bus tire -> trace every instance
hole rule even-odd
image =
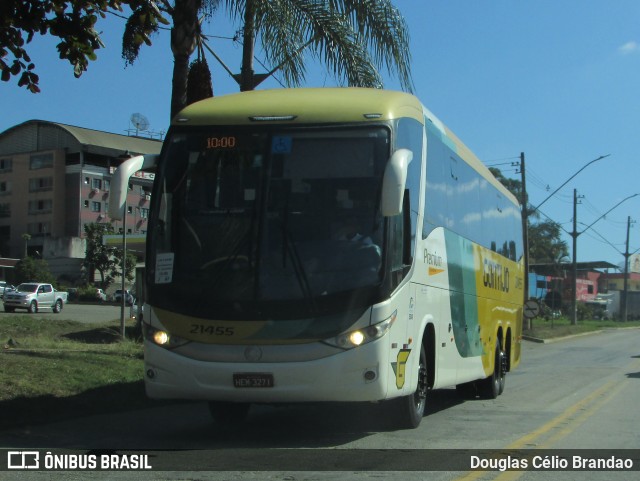
[[[231,427],[239,425],[245,421],[250,408],[250,403],[214,401],[210,401],[209,404],[209,410],[212,417],[217,424],[223,427]]]
[[[427,368],[427,360],[424,345],[421,345],[418,373],[418,381],[416,391],[412,394],[395,399],[390,407],[394,410],[397,423],[401,428],[408,429],[415,429],[420,425],[425,412],[428,385]]]
[[[495,399],[504,391],[506,371],[505,354],[502,350],[499,341],[497,341],[495,351],[494,370],[491,376],[478,382],[479,391],[482,397],[488,399]]]

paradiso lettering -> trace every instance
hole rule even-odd
[[[506,293],[509,293],[509,283],[510,279],[508,267],[504,267],[500,264],[489,259],[484,258],[483,275],[483,283],[485,287]]]

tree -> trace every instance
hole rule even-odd
[[[79,78],[87,69],[89,62],[97,58],[96,51],[104,46],[95,27],[99,17],[103,19],[108,11],[122,11],[122,5],[129,5],[134,12],[143,11],[148,14],[144,17],[138,17],[138,28],[136,33],[141,43],[145,42],[150,44],[149,35],[157,29],[159,23],[167,23],[152,0],[1,0],[0,8],[0,78],[4,81],[8,81],[13,77],[19,77],[18,84],[35,93],[39,92],[39,77],[31,60],[26,47],[36,34],[56,36],[61,40],[57,47],[60,58],[68,60],[73,67],[74,75]]]
[[[404,88],[411,91],[409,40],[407,27],[401,14],[388,0],[348,0],[321,2],[310,0],[292,0],[276,2],[262,2],[258,0],[233,1],[236,18],[243,17],[243,51],[240,90],[253,90],[256,81],[253,71],[253,52],[255,40],[259,36],[268,61],[273,65],[280,66],[287,85],[299,85],[304,79],[305,72],[303,51],[309,49],[313,56],[324,62],[334,75],[349,85],[379,87],[383,84],[378,70],[385,64],[389,71],[396,69]]]
[[[132,251],[127,250],[126,254],[125,273],[125,280],[131,283],[135,278],[135,269],[137,261],[136,255]],[[117,262],[118,268],[118,275],[121,275],[122,271],[122,249],[116,247],[115,253],[115,257]]]
[[[18,284],[26,282],[38,282],[56,284],[56,279],[50,271],[47,262],[41,259],[35,259],[32,257],[25,257],[17,262],[15,269],[15,279]]]
[[[403,88],[411,91],[410,56],[408,29],[400,12],[387,0],[283,0],[275,1],[247,0],[226,0],[226,6],[234,20],[241,20],[243,24],[243,49],[241,73],[238,79],[241,90],[253,90],[261,79],[253,73],[253,56],[255,40],[259,39],[268,62],[282,73],[286,86],[300,86],[305,79],[305,58],[303,54],[306,50],[327,66],[338,79],[350,86],[381,87],[383,82],[378,70],[384,66],[391,72],[397,70]],[[201,32],[198,13],[213,14],[222,2],[218,0],[175,0],[172,6],[165,0],[162,8],[173,20],[171,46],[174,58],[171,117],[187,105],[186,98],[189,60],[195,49]],[[122,55],[132,63],[141,43],[139,38],[132,43],[127,40],[135,37],[125,33]]]
[[[529,225],[529,257],[531,263],[546,263],[559,264],[568,260],[569,254],[567,243],[560,238],[561,234],[561,228],[555,221],[548,220]]]
[[[122,273],[122,249],[114,247],[109,247],[103,244],[103,235],[115,235],[113,224],[97,223],[86,224],[84,228],[86,239],[86,254],[83,262],[83,266],[90,274],[90,279],[93,279],[93,272],[97,270],[100,274],[101,280],[101,287],[105,289]],[[135,255],[127,251],[127,258],[125,275],[125,279],[132,280],[136,262]]]
[[[39,93],[39,77],[26,47],[36,34],[57,36],[61,40],[57,47],[60,58],[70,61],[77,77],[87,70],[89,62],[97,58],[96,51],[103,47],[97,28],[97,22],[109,12],[120,11],[127,5],[131,10],[124,32],[122,54],[126,64],[134,63],[143,44],[151,45],[151,36],[162,24],[171,25],[171,47],[174,59],[171,108],[172,117],[187,104],[186,92],[190,65],[189,61],[199,42],[203,42],[200,19],[210,19],[223,3],[234,21],[243,23],[243,52],[241,74],[238,78],[241,90],[252,90],[263,77],[253,73],[253,51],[256,40],[260,42],[268,62],[275,66],[271,73],[280,70],[288,87],[304,83],[306,72],[305,53],[309,53],[325,65],[342,83],[352,86],[380,87],[383,83],[379,72],[383,67],[392,73],[396,72],[404,89],[411,91],[409,36],[406,24],[402,16],[389,0],[181,0],[3,0],[0,4],[0,69],[3,82],[18,76],[18,85]]]

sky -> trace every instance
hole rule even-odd
[[[628,220],[640,220],[640,191],[640,130],[640,3],[636,0],[393,0],[409,26],[414,94],[487,165],[500,168],[506,177],[521,178],[514,164],[524,152],[530,204],[540,206],[541,220],[547,217],[560,224],[571,256],[574,188],[577,192],[578,262],[604,261],[623,266]],[[111,15],[97,24],[106,47],[78,80],[69,63],[58,58],[54,38],[36,37],[27,47],[40,78],[41,93],[33,94],[17,86],[17,80],[0,83],[0,132],[28,120],[39,119],[121,134],[134,127],[129,120],[134,113],[144,114],[153,133],[165,132],[168,127],[172,62],[168,31],[159,32],[133,65],[126,67],[121,55],[121,38],[125,21]],[[231,39],[240,25],[233,25],[224,11],[219,11],[204,27],[211,47],[235,73],[240,71],[241,46]],[[238,92],[238,86],[215,59],[208,55],[215,96]],[[339,86],[339,82],[310,57],[306,87]],[[640,252],[640,224],[632,222],[629,234],[629,253]],[[385,88],[400,90],[400,82],[385,72]],[[282,88],[277,76],[264,82],[259,88]],[[575,176],[586,164],[604,155]],[[258,44],[256,57],[264,60]]]

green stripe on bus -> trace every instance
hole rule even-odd
[[[473,251],[473,243],[445,229],[445,240],[447,253],[449,277],[451,318],[456,346],[460,355],[466,357],[480,356],[483,352],[479,337],[479,327],[477,293]]]

